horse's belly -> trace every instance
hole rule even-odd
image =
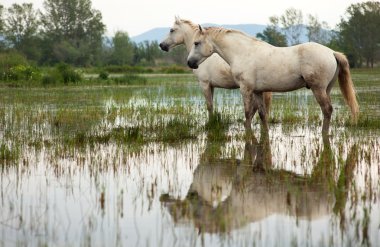
[[[255,89],[255,91],[266,92],[264,91],[279,92],[283,92],[295,90],[306,86],[305,81],[300,77],[296,77],[298,78],[280,78],[276,80],[270,79],[265,80],[261,81],[257,81]]]

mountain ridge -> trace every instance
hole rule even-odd
[[[157,27],[149,30],[138,35],[131,37],[131,40],[137,43],[139,43],[145,41],[157,41],[159,42],[164,39],[167,34],[169,33],[170,27]],[[215,26],[239,30],[244,32],[251,36],[256,36],[257,33],[263,32],[263,31],[267,26],[268,25],[256,24],[223,24],[221,25],[217,24],[207,23],[201,25],[205,27],[214,26]]]

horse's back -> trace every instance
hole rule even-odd
[[[329,60],[335,60],[334,55],[334,51],[331,49],[325,46],[318,43],[312,42],[307,42],[309,43],[304,43],[293,47],[297,48],[297,52],[299,56],[299,58],[304,60],[305,63],[308,59],[309,61],[310,62],[319,62]]]

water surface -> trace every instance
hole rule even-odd
[[[373,127],[354,127],[347,125],[349,113],[337,88],[333,91],[334,117],[329,138],[324,140],[320,135],[321,113],[309,90],[274,95],[269,134],[260,133],[258,121],[254,120],[253,135],[246,135],[243,126],[243,112],[239,91],[217,90],[215,102],[225,124],[221,127],[208,127],[204,99],[197,85],[192,82],[181,86],[117,87],[74,87],[50,89],[0,89],[0,127],[0,246],[269,246],[379,246],[380,208],[379,198],[380,130]],[[380,91],[361,84],[357,86],[362,112],[366,112],[370,121],[380,117]]]

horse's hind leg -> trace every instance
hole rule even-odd
[[[251,125],[252,119],[258,108],[257,102],[254,99],[254,97],[253,90],[243,86],[241,86],[240,89],[241,94],[242,94],[244,106],[245,116],[246,120],[245,121],[245,126],[246,130],[251,130]]]
[[[320,106],[324,116],[322,128],[322,134],[328,134],[330,125],[331,117],[333,110],[330,97],[327,93],[325,89],[316,88],[312,88],[313,93],[316,99]]]
[[[266,110],[267,119],[269,119],[271,105],[272,99],[272,92],[264,92],[263,95],[265,108]]]
[[[266,109],[266,105],[263,98],[263,93],[257,93],[253,95],[255,96],[254,97],[255,103],[258,107],[259,115],[263,125],[264,130],[268,130],[268,120],[267,122],[268,115]]]

